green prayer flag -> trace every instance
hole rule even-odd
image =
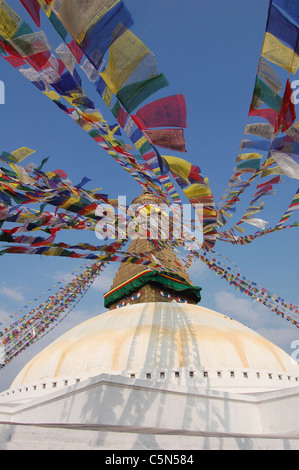
[[[163,73],[152,78],[143,81],[130,84],[121,88],[117,94],[117,97],[124,107],[129,114],[138,106],[150,96],[160,89],[169,85],[169,84]]]
[[[270,87],[265,84],[259,77],[258,78],[257,76],[255,85],[254,94],[270,107],[272,109],[278,112],[280,111],[281,106],[282,102],[282,98],[278,95],[273,92]]]

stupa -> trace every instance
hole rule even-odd
[[[231,318],[198,305],[201,299],[201,288],[193,285],[187,273],[179,269],[180,263],[169,246],[154,254],[166,269],[161,271],[153,270],[137,264],[121,264],[109,291],[105,295],[106,312],[77,326],[57,339],[30,361],[17,376],[9,389],[0,395],[0,449],[78,449],[149,450],[286,449],[299,449],[298,407],[299,403],[299,365],[284,351],[249,328]],[[133,253],[151,253],[154,246],[152,240],[136,240],[131,241],[129,251]],[[134,203],[157,203],[156,197],[144,192]]]

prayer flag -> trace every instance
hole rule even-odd
[[[101,76],[115,95],[116,95],[146,55],[150,52],[147,46],[136,36],[129,30],[126,30],[122,35],[117,38],[109,48],[109,61],[104,71],[100,73]]]
[[[290,178],[299,179],[299,166],[290,155],[286,154],[282,152],[275,151],[271,151],[271,156],[273,157],[280,168],[283,174],[284,174],[290,177]]]
[[[186,152],[184,134],[183,129],[158,129],[156,130],[148,130],[144,131],[144,134],[149,141],[151,143],[156,146],[169,149],[176,151],[182,152]]]
[[[38,2],[38,0],[20,0],[22,4],[34,21],[39,28],[40,26],[40,5]]]
[[[245,134],[256,135],[271,140],[273,136],[274,128],[270,124],[264,123],[258,123],[254,124],[248,124],[245,128]]]
[[[131,116],[140,129],[160,127],[175,127],[186,128],[186,103],[183,95],[174,95],[149,103],[138,111],[135,116]]]
[[[264,81],[272,90],[275,94],[279,94],[283,87],[282,81],[278,75],[273,69],[268,62],[266,62],[261,56],[258,70],[258,74]]]
[[[299,26],[299,16],[298,1],[296,0],[274,0],[274,3],[279,7],[285,11],[288,15],[296,21]]]
[[[271,145],[271,141],[266,139],[262,139],[264,140],[255,140],[257,141],[251,140],[243,140],[241,144],[241,149],[247,149],[252,148],[258,150],[264,151],[268,151],[269,150]]]
[[[278,132],[281,127],[281,131],[284,132],[291,127],[295,120],[296,116],[295,107],[293,97],[293,92],[289,78],[287,80],[285,91],[280,110],[276,124],[274,132]]]
[[[269,86],[267,85],[257,76],[255,85],[254,94],[255,95],[272,109],[278,112],[281,106],[281,102],[282,100],[280,96],[274,93],[273,92]]]
[[[153,94],[159,90],[169,85],[167,80],[163,74],[158,75],[143,81],[130,84],[125,86],[118,91],[117,97],[127,112],[130,113],[135,109],[143,102]]]
[[[163,154],[162,159],[165,160],[171,172],[178,177],[181,178],[182,182],[188,185],[197,182],[203,182],[203,177],[200,172],[200,169],[189,162],[181,158],[170,156],[164,156]]]
[[[266,32],[262,52],[262,57],[271,62],[277,65],[294,74],[297,72],[299,65],[299,55],[294,52],[294,50],[286,46],[278,39],[270,33]]]
[[[272,3],[270,10],[267,27],[267,31],[277,38],[289,45],[293,49],[295,53],[299,54],[299,44],[298,40],[299,36],[299,28],[288,20]]]
[[[119,0],[103,0],[79,2],[76,0],[62,0],[50,2],[47,0],[46,3],[51,5],[53,11],[70,34],[77,42],[81,43],[83,40],[89,28],[103,18],[109,10],[119,2]]]
[[[278,116],[278,112],[272,109],[260,109],[258,110],[251,108],[249,114],[249,116],[259,117],[264,118],[273,126],[275,126],[277,121]]]

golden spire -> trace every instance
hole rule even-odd
[[[155,250],[153,261],[158,260],[160,264],[164,267],[163,271],[143,265],[128,263],[122,263],[119,268],[109,292],[104,295],[105,302],[105,306],[111,309],[128,304],[155,302],[170,302],[175,301],[196,304],[200,301],[200,287],[194,287],[190,280],[189,276],[176,256],[172,248],[164,246],[157,250],[155,244],[149,239],[142,239],[138,238],[132,240],[127,251],[133,254],[145,253],[149,254]],[[141,195],[133,200],[132,204],[142,205],[148,204],[161,205],[161,199],[148,191],[144,190]]]

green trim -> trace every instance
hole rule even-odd
[[[140,289],[149,283],[154,283],[161,287],[165,287],[175,291],[183,293],[186,295],[190,295],[198,301],[199,303],[201,299],[201,295],[200,293],[202,289],[200,287],[191,285],[179,276],[164,272],[164,274],[154,270],[152,271],[146,271],[140,275],[140,276],[112,291],[104,295],[104,304],[107,309],[110,305],[126,297],[133,292]]]

